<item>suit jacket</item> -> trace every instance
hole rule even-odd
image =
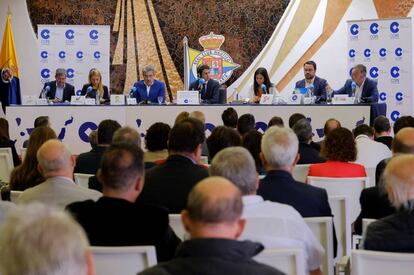
[[[299,150],[300,158],[297,164],[304,164],[321,163],[326,162],[326,159],[320,156],[318,151],[313,148],[310,144],[303,143],[299,143]]]
[[[375,138],[375,141],[382,143],[385,145],[391,150],[391,147],[393,139],[391,136],[380,136],[382,137]]]
[[[11,104],[21,104],[20,82],[18,78],[17,77],[13,77],[10,83],[4,83],[0,76],[0,98],[2,106],[3,112],[6,113],[6,106],[8,106]],[[1,69],[0,72],[1,74]]]
[[[71,100],[71,96],[76,94],[75,93],[74,86],[70,85],[69,83],[65,83],[65,86],[63,92],[62,99],[61,97],[62,102],[68,101],[69,103]],[[45,83],[43,87],[43,91],[48,85],[50,88],[50,89],[46,96],[47,97],[50,99],[55,99],[56,91],[56,81],[50,81],[52,82]],[[40,96],[38,97],[41,97],[41,93]]]
[[[192,90],[200,90],[201,95],[201,99],[202,99],[204,103],[212,104],[216,104],[220,103],[220,98],[219,89],[220,85],[219,82],[213,79],[209,79],[207,83],[208,84],[201,87],[200,88],[199,81],[200,80],[197,80],[190,85],[189,89]]]
[[[171,259],[180,241],[169,226],[168,212],[164,209],[149,205],[133,203],[122,199],[107,197],[101,197],[97,202],[90,200],[70,204],[67,208],[84,229],[92,246],[124,246],[147,245],[155,245],[158,261],[165,261]]]
[[[324,79],[320,78],[317,76],[315,76],[313,84],[314,88],[313,90],[313,94],[320,100],[317,101],[326,101],[326,91],[327,81]],[[307,88],[305,79],[298,81],[295,85],[295,89],[298,88]]]
[[[92,91],[88,93],[88,95],[86,95],[87,93],[87,88],[92,85],[90,84],[86,84],[82,87],[81,94],[81,95],[85,96],[89,98],[96,98],[96,94],[97,90],[96,89],[92,89]],[[108,87],[104,85],[103,87],[104,91],[104,94],[102,98],[103,99],[107,101],[111,99],[110,98]]]
[[[98,147],[92,149],[91,151],[78,155],[77,159],[76,160],[76,165],[74,169],[74,173],[95,174],[96,174],[97,170],[99,169],[102,156],[107,147],[100,146],[96,146]]]
[[[378,102],[378,95],[377,82],[366,77],[365,81],[361,95],[361,98],[363,98],[365,103],[366,102],[371,103]],[[342,88],[336,91],[334,91],[334,94],[347,94],[352,97],[352,82],[354,82],[350,79],[348,79]]]
[[[208,171],[197,164],[194,164],[192,160],[184,156],[178,155],[170,155],[165,162],[151,169],[147,170],[145,177],[145,182],[143,190],[137,201],[153,204],[167,208],[170,213],[180,213],[186,206],[188,194],[194,185],[204,178],[208,177]]]
[[[165,102],[166,93],[165,86],[163,82],[158,80],[154,80],[154,81],[150,88],[149,95],[147,93],[147,88],[145,82],[143,80],[136,82],[134,85],[137,89],[134,95],[136,98],[138,103],[142,101],[148,101],[154,103],[158,103],[158,97],[162,97],[163,98],[163,102]]]

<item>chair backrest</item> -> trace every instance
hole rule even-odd
[[[367,232],[366,231],[369,224],[376,221],[376,219],[372,219],[364,218],[362,220],[362,233],[363,235]]]
[[[351,208],[350,209],[350,217],[353,222],[357,218],[359,214],[361,209],[359,201],[360,195],[363,189],[369,186],[369,177],[351,178],[336,178],[314,177],[308,177],[308,183],[311,185],[326,189],[329,196],[344,196],[348,197]]]
[[[351,239],[351,220],[349,214],[349,199],[344,196],[330,196],[328,199],[334,218],[333,220],[334,222],[338,244],[338,248],[337,259],[341,259],[341,257],[347,255],[349,256],[351,251],[352,246]]]
[[[20,151],[20,155],[22,162],[24,160],[27,150],[27,148],[21,148]]]
[[[170,226],[173,230],[176,235],[182,240],[184,240],[186,235],[186,231],[183,225],[182,226],[181,215],[179,214],[169,214],[169,222]]]
[[[376,167],[372,167],[374,168],[365,168],[367,176],[368,178],[369,176],[369,181],[366,187],[372,187],[376,185]]]
[[[86,174],[78,173],[74,173],[74,179],[75,183],[83,187],[88,188],[89,188],[88,183],[90,177],[95,176],[92,174]]]
[[[23,192],[24,191],[19,191],[11,190],[10,193],[10,201],[14,203],[17,203],[18,198]]]
[[[303,218],[317,239],[324,249],[325,251],[322,268],[323,274],[328,275],[334,275],[334,268],[333,233],[333,221],[332,217],[310,217],[308,218]]]
[[[0,148],[0,179],[2,182],[9,183],[10,181],[10,175],[14,167],[13,161],[11,148]]]
[[[384,252],[364,250],[352,250],[351,257],[351,264],[352,262],[351,271],[351,275],[364,275],[368,274],[383,275],[395,274],[402,275],[412,275],[414,272],[414,253],[400,253]]]
[[[266,249],[253,258],[254,260],[267,265],[274,267],[288,275],[306,275],[305,268],[305,264],[304,253],[302,249]]]
[[[127,246],[123,247],[90,247],[93,254],[96,273],[98,275],[111,275],[115,274],[120,275],[129,275],[136,274],[147,268],[157,264],[156,254],[154,246]]]
[[[310,164],[303,164],[299,165],[295,165],[292,171],[292,175],[295,180],[301,182],[306,182],[307,177],[309,169]]]

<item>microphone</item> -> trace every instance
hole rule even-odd
[[[45,88],[45,96],[47,97],[48,94],[50,90],[50,86],[48,84]]]
[[[352,95],[354,98],[355,94],[355,91],[357,86],[355,82],[353,81],[351,84]]]
[[[134,97],[135,93],[137,89],[134,85],[129,91],[129,97]]]
[[[204,78],[200,78],[199,81],[199,90],[201,90],[206,83],[206,82]]]
[[[88,97],[90,92],[92,92],[93,89],[92,86],[89,86],[87,89],[87,93],[86,91],[85,97]]]
[[[262,84],[261,85],[261,89],[262,89],[264,94],[267,94],[267,87],[264,83]]]
[[[81,90],[77,90],[76,92],[76,96],[81,96],[82,91]]]

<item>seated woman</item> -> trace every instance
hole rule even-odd
[[[262,67],[260,67],[255,71],[254,76],[254,82],[250,89],[250,91],[249,98],[251,103],[259,103],[262,94],[270,94],[277,95],[277,92],[275,87],[273,83],[270,82],[270,79],[268,73],[266,69]]]
[[[321,155],[327,159],[327,163],[311,164],[309,168],[308,176],[327,177],[347,178],[350,177],[366,177],[366,172],[364,166],[354,163],[349,163],[356,160],[357,151],[356,146],[352,132],[345,128],[337,128],[328,134],[325,140],[324,145],[321,150]]]
[[[161,122],[157,122],[149,127],[146,133],[145,138],[145,145],[147,150],[144,154],[144,160],[146,167],[150,167],[152,163],[154,165],[159,161],[167,159],[168,155],[168,136],[171,129],[169,125]]]
[[[98,92],[101,104],[102,103],[106,101],[109,101],[109,96],[110,98],[108,87],[102,84],[102,77],[100,71],[94,68],[90,70],[88,78],[89,82],[83,86],[81,93],[81,95],[83,95],[87,97],[88,98],[96,98],[96,93]]]
[[[15,167],[19,165],[20,165],[21,162],[17,153],[14,142],[9,138],[9,125],[7,120],[3,118],[0,118],[0,148],[11,148],[12,153],[13,163]]]
[[[38,170],[37,168],[38,164],[36,154],[40,146],[45,142],[50,139],[56,139],[57,137],[54,131],[50,128],[45,126],[40,126],[42,127],[35,128],[31,134],[29,139],[29,143],[25,157],[21,165],[17,166],[12,172],[10,178],[10,186],[11,190],[23,191],[28,188],[35,186],[41,183],[45,180]]]

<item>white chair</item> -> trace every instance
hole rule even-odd
[[[90,247],[93,254],[96,273],[98,275],[111,275],[115,274],[120,275],[129,275],[136,274],[147,268],[157,264],[156,254],[154,246],[127,246],[123,247]]]
[[[11,202],[16,203],[17,203],[18,198],[23,192],[24,191],[19,191],[11,190],[10,193],[10,198]]]
[[[369,224],[376,221],[376,219],[371,219],[365,218],[363,219],[362,220],[362,234],[365,234],[368,226]]]
[[[372,168],[365,168],[367,176],[368,178],[369,176],[369,181],[366,187],[372,187],[376,185],[375,183],[376,181],[376,167]]]
[[[334,275],[334,268],[333,233],[333,226],[332,228],[333,221],[332,217],[311,217],[309,218],[303,218],[311,230],[314,234],[316,238],[325,250],[325,253],[322,268],[323,274],[328,275]]]
[[[292,171],[292,175],[295,180],[301,182],[305,182],[307,178],[310,164],[303,164],[301,165],[295,165]]]
[[[10,179],[10,175],[14,167],[13,161],[11,148],[0,148],[0,179],[2,182],[9,183]]]
[[[275,268],[289,275],[306,275],[305,269],[305,265],[304,254],[302,249],[266,249],[253,258],[260,263],[266,264]]]
[[[351,250],[352,245],[351,240],[351,220],[349,214],[349,201],[347,197],[343,196],[330,196],[328,198],[331,209],[334,216],[334,222],[338,243],[338,247],[337,260],[341,259],[342,256],[349,255]]]
[[[184,240],[186,235],[186,231],[183,225],[182,226],[181,215],[179,214],[169,214],[169,222],[170,226],[173,230],[176,235],[182,240]]]
[[[414,253],[399,253],[383,252],[364,250],[352,250],[351,257],[351,264],[352,262],[351,271],[351,275],[368,275],[372,274],[379,275],[388,275],[392,274],[401,275],[410,275],[414,274]]]
[[[24,160],[27,150],[27,148],[21,148],[20,151],[20,155],[22,162]]]
[[[92,174],[86,174],[78,173],[74,173],[74,179],[75,183],[83,187],[88,188],[89,188],[88,183],[90,177],[95,176]]]

